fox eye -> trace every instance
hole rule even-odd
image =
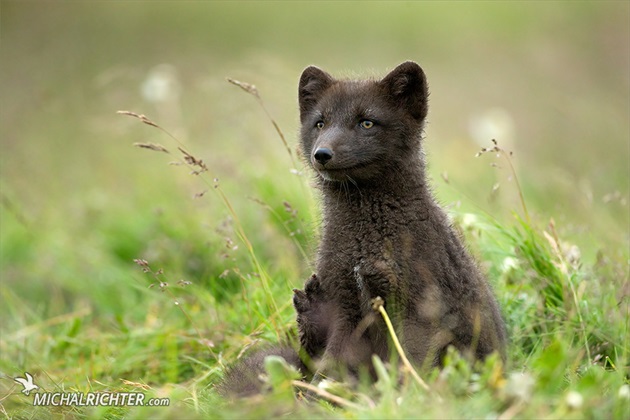
[[[322,129],[323,129],[325,124],[324,123],[324,122],[320,120],[321,121],[317,121],[315,125],[316,128],[321,130]]]
[[[367,120],[363,120],[359,123],[362,128],[369,129],[373,127],[374,126],[374,122],[366,119]]]

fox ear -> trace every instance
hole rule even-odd
[[[428,110],[428,87],[425,74],[420,66],[416,62],[408,61],[399,65],[386,76],[380,83],[386,90],[389,97],[398,104],[403,105],[410,114],[417,120],[422,120],[426,117]]]
[[[301,120],[303,120],[306,113],[308,113],[317,102],[323,92],[335,82],[332,76],[315,66],[308,66],[303,72],[300,79],[298,94]]]

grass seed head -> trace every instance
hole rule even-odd
[[[194,194],[193,198],[196,199],[203,197],[208,191],[209,190],[205,190]]]
[[[158,128],[160,128],[159,126],[144,115],[129,111],[119,110],[121,111],[117,111],[117,114],[125,115],[138,119],[145,124]]]
[[[142,148],[159,152],[170,153],[165,147],[159,144],[147,142],[148,143],[141,143],[137,142],[133,144],[136,147]]]
[[[230,83],[234,85],[239,87],[248,93],[251,94],[260,100],[260,96],[256,86],[248,83],[239,81],[228,77],[228,78],[225,79]]]
[[[199,168],[198,170],[193,170],[190,174],[198,175],[204,172],[208,171],[208,168],[202,159],[198,159],[188,152],[181,147],[178,147],[178,149],[184,156],[184,160],[188,165]]]
[[[149,273],[151,270],[149,264],[146,260],[142,259],[134,259],[133,261],[142,268],[143,272],[145,273]]]

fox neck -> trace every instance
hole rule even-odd
[[[321,180],[321,188],[324,198],[324,234],[329,233],[334,234],[333,231],[339,229],[346,230],[348,225],[354,225],[353,221],[367,217],[373,220],[365,220],[376,229],[379,223],[387,223],[405,216],[416,218],[418,212],[426,213],[428,207],[431,200],[430,192],[425,181],[424,164],[422,159],[418,159],[412,164],[391,166],[386,173],[368,182],[355,182],[351,180],[343,182],[337,182]],[[381,216],[377,218],[372,217],[376,209]]]
[[[426,190],[425,171],[423,159],[418,159],[414,162],[394,163],[385,168],[380,175],[369,180],[355,180],[350,177],[345,181],[329,181],[319,177],[320,186],[323,193],[325,202],[329,200],[339,201],[341,196],[345,197],[346,201],[352,202],[357,199],[369,199],[370,196],[380,199],[382,195],[400,199],[409,198],[413,198]]]

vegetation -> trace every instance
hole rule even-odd
[[[271,417],[346,418],[423,417],[626,418],[630,408],[630,324],[628,276],[628,107],[627,62],[627,3],[511,5],[370,4],[357,18],[354,4],[226,4],[34,4],[2,1],[2,13],[0,219],[0,413],[7,418],[198,418]],[[344,69],[379,74],[408,57],[419,61],[427,72],[433,93],[426,144],[434,188],[490,277],[511,333],[507,366],[493,358],[475,367],[451,353],[444,369],[422,377],[428,389],[408,370],[377,361],[379,379],[376,384],[333,384],[311,402],[295,396],[294,388],[307,389],[280,360],[268,360],[269,394],[241,403],[224,400],[214,389],[226,367],[254,345],[296,339],[291,291],[310,276],[319,222],[317,194],[295,148],[297,76],[305,65],[314,62],[333,72]],[[12,378],[32,374],[40,392],[143,392],[147,398],[169,398],[169,407],[37,407]],[[465,128],[469,118],[486,126]]]

